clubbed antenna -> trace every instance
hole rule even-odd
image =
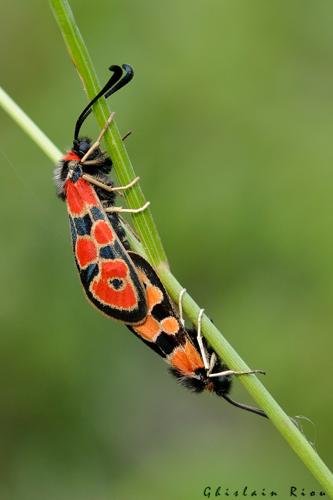
[[[132,67],[128,64],[123,64],[122,67],[125,71],[124,75],[119,82],[115,84],[113,88],[112,88],[105,94],[105,98],[109,98],[108,97],[116,92],[131,81],[134,75],[134,71]]]
[[[81,113],[77,120],[75,127],[74,138],[74,142],[77,141],[81,127],[83,123],[91,112],[93,104],[99,99],[103,96],[106,98],[113,94],[120,89],[125,85],[133,78],[134,74],[133,68],[127,64],[123,64],[122,67],[115,65],[110,66],[109,70],[113,72],[113,74],[106,84],[101,90],[88,104]],[[125,70],[125,74],[123,76],[123,69]]]

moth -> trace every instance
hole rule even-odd
[[[130,250],[119,216],[121,212],[139,212],[146,209],[149,203],[137,209],[126,209],[115,206],[115,196],[119,192],[130,188],[138,181],[138,177],[126,186],[114,186],[109,177],[113,162],[100,148],[100,142],[112,120],[112,113],[96,141],[92,142],[88,137],[79,137],[82,125],[91,112],[92,107],[97,100],[103,97],[107,98],[131,81],[134,73],[131,66],[125,64],[121,66],[111,66],[112,75],[107,83],[82,111],[76,122],[72,149],[66,153],[55,170],[54,175],[58,196],[66,202],[70,225],[74,257],[84,291],[89,301],[102,312],[111,318],[121,321],[140,339],[163,358],[168,363],[170,371],[180,383],[195,392],[210,391],[220,396],[235,406],[266,417],[265,413],[261,410],[232,400],[229,395],[233,376],[254,374],[262,371],[237,372],[228,369],[201,335],[201,312],[198,319],[198,328],[187,329],[153,267],[144,257]]]

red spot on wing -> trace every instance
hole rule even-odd
[[[81,214],[84,209],[84,202],[81,197],[77,189],[75,184],[69,179],[65,184],[66,198],[67,205],[69,213],[73,215],[77,215]]]
[[[137,298],[133,286],[128,279],[128,265],[123,261],[117,259],[112,261],[100,262],[100,273],[97,279],[94,280],[91,287],[94,294],[98,299],[114,308],[127,309],[133,309],[137,304]],[[122,279],[126,282],[121,289],[117,290],[112,287],[110,281],[115,278]]]
[[[64,157],[63,158],[64,161],[80,161],[80,157],[75,153],[72,151],[68,151]]]
[[[193,376],[196,370],[204,368],[204,364],[200,354],[190,341],[187,339],[185,345],[177,347],[169,357],[168,360],[171,365],[185,376]]]
[[[83,268],[92,263],[96,261],[97,255],[97,249],[93,241],[90,237],[82,237],[77,239],[75,252],[78,263]]]
[[[94,237],[99,244],[103,245],[108,244],[112,244],[112,243],[114,239],[114,234],[112,229],[110,225],[104,221],[100,220],[95,223],[93,231]]]
[[[181,328],[178,320],[174,316],[170,316],[161,320],[161,329],[165,332],[170,335],[175,335],[179,332],[180,328]]]
[[[146,318],[144,322],[138,326],[133,327],[134,331],[143,338],[152,342],[155,342],[158,336],[162,331],[160,322],[154,318],[151,312],[154,306],[162,302],[163,298],[163,294],[161,290],[157,287],[152,285],[146,275],[142,270],[138,268],[137,270],[140,278],[142,282],[146,285],[146,300],[148,308],[148,313]]]
[[[159,334],[161,333],[161,329],[160,324],[153,316],[149,314],[143,324],[138,326],[133,327],[133,328],[138,335],[147,340],[155,342]]]
[[[200,353],[199,352],[188,339],[185,344],[184,350],[189,361],[191,366],[191,368],[194,372],[195,370],[204,368],[204,364]]]
[[[85,180],[80,178],[75,184],[71,179],[68,179],[65,185],[66,197],[67,204],[69,213],[73,215],[81,215],[85,211],[87,205],[92,206],[96,206],[100,207],[101,205],[93,188]]]
[[[86,181],[84,179],[80,178],[76,183],[77,190],[84,201],[86,203],[90,205],[95,205],[99,206],[101,205],[93,187]]]
[[[161,290],[157,287],[149,284],[146,289],[146,298],[149,310],[151,312],[154,307],[158,304],[162,302],[163,298],[163,294]]]

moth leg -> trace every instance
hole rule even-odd
[[[122,138],[122,141],[124,141],[132,134],[132,130],[128,131]]]
[[[221,372],[215,373],[209,373],[208,376],[212,378],[212,377],[225,376],[240,376],[254,374],[261,374],[265,375],[265,371],[261,370],[238,371],[231,370],[226,370]]]
[[[216,373],[211,373],[215,365],[217,359],[217,355],[214,351],[211,355],[208,362],[208,355],[205,348],[203,344],[203,338],[201,333],[201,329],[202,317],[205,309],[201,309],[199,313],[198,319],[197,334],[197,341],[199,346],[205,369],[206,369],[208,377],[231,376],[237,376],[255,374],[266,374],[263,370],[236,371],[232,370],[226,370]]]
[[[105,134],[108,128],[114,117],[115,113],[113,112],[112,112],[107,120],[98,137],[80,161],[81,164],[84,164],[87,159],[91,154],[94,151],[99,147],[101,140]]]
[[[179,295],[178,302],[179,318],[182,326],[184,327],[185,325],[185,321],[183,317],[183,308],[182,306],[183,298],[187,290],[185,289],[187,288],[183,288],[180,293]]]
[[[84,163],[85,166],[94,166],[99,165],[104,163],[105,159],[103,157],[102,159],[90,160],[85,160]],[[132,133],[132,131],[128,131],[122,138],[122,141],[125,141]],[[103,156],[107,154],[105,153],[107,152],[103,151],[101,153]],[[92,151],[93,150],[90,150],[90,154]],[[85,158],[86,154],[84,157]],[[97,141],[96,142],[97,144]],[[82,161],[81,162],[82,164]]]
[[[110,213],[115,213],[113,212],[122,213],[139,213],[145,210],[150,204],[150,203],[148,200],[142,207],[136,208],[131,208],[127,209],[122,207],[111,207],[105,208],[105,212]]]
[[[104,160],[104,158],[101,160],[84,160],[84,165],[85,167],[90,166],[99,165],[103,164]],[[123,141],[124,141],[132,134],[132,130],[130,130],[120,139]],[[88,152],[89,154],[92,153],[93,150],[91,148]],[[106,155],[106,151],[102,151],[102,155]],[[94,143],[97,144],[97,147],[99,147],[98,140]],[[83,158],[84,158],[87,156],[85,155]],[[100,137],[99,141],[101,139]],[[138,180],[140,179],[138,178],[137,178]],[[82,164],[82,159],[81,162]]]
[[[138,176],[131,181],[127,184],[122,186],[117,186],[113,187],[113,190],[116,191],[123,191],[128,189],[135,185],[140,179],[140,177]]]
[[[210,376],[213,369],[217,360],[217,357],[215,352],[213,352],[210,357],[209,364],[209,368],[207,372],[207,375]]]
[[[102,153],[103,155],[103,157],[99,159],[91,160],[87,160],[84,162],[84,166],[94,166],[103,165],[105,161],[104,153]]]
[[[203,360],[204,366],[204,367],[208,373],[209,372],[210,366],[210,364],[208,360],[208,356],[205,348],[203,342],[203,338],[201,332],[202,317],[204,312],[204,309],[200,309],[198,317],[197,332],[197,340],[200,350],[201,355]]]
[[[92,184],[103,189],[108,192],[124,191],[125,190],[130,188],[136,184],[139,181],[140,177],[135,177],[131,182],[126,185],[122,186],[112,186],[105,184],[89,174],[83,174],[82,177],[83,179]],[[89,162],[84,163],[88,164],[86,163],[93,164]]]

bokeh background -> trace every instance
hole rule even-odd
[[[113,63],[131,62],[136,71],[135,81],[112,100],[121,131],[135,130],[126,145],[152,209],[174,273],[251,366],[268,370],[264,382],[289,415],[306,415],[315,425],[305,425],[305,432],[327,464],[332,465],[333,229],[333,58],[332,3],[303,0],[271,2],[263,0],[152,1],[102,0],[96,2],[70,1],[102,82],[107,78],[107,67]],[[135,500],[203,498],[203,487],[274,489],[285,499],[290,485],[321,490],[318,484],[272,426],[261,418],[238,410],[212,395],[192,395],[169,377],[165,364],[122,326],[102,316],[88,304],[82,292],[72,256],[65,206],[56,198],[52,178],[53,165],[16,125],[1,111],[1,141],[0,430],[0,500]],[[47,2],[40,0],[2,0],[1,69],[3,86],[61,149],[71,146],[74,122],[86,99]],[[251,402],[240,383],[235,381],[233,395],[241,401]],[[95,138],[99,128],[91,117],[85,129]]]

